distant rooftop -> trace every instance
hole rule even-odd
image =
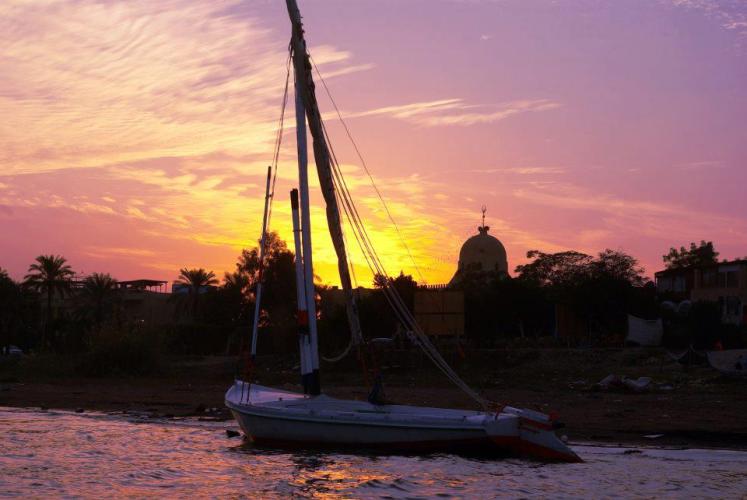
[[[655,273],[656,276],[660,276],[668,274],[676,274],[685,271],[714,267],[725,265],[743,264],[747,264],[747,259],[737,259],[729,261],[722,261],[713,263],[690,265],[690,266],[671,268],[662,270]]]
[[[116,282],[119,289],[130,290],[146,290],[150,289],[157,288],[161,291],[160,289],[165,288],[168,282],[164,280],[140,279],[135,280],[121,281]]]

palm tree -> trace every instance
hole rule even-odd
[[[38,292],[46,294],[47,299],[45,333],[47,333],[52,320],[52,310],[53,297],[58,292],[62,296],[64,292],[70,289],[71,284],[71,280],[74,275],[72,268],[66,264],[66,260],[63,256],[49,254],[51,255],[41,255],[36,258],[36,262],[29,267],[29,273],[25,277],[25,284]]]
[[[235,290],[244,293],[251,286],[251,281],[248,276],[244,273],[236,272],[232,273],[226,272],[224,274],[224,282],[223,287],[226,289]]]
[[[231,273],[227,272],[224,275],[224,281],[220,291],[222,295],[224,305],[225,303],[230,315],[230,319],[233,323],[239,321],[248,314],[247,310],[250,304],[250,296],[251,278],[247,273],[235,272]]]
[[[0,354],[5,354],[11,343],[11,331],[13,322],[19,317],[18,297],[20,296],[19,289],[16,283],[11,279],[3,268],[0,268]]]
[[[93,310],[95,325],[99,326],[103,320],[105,309],[110,305],[115,294],[117,281],[112,276],[107,273],[93,273],[84,280],[81,292],[81,297],[83,301],[83,306],[89,310]]]
[[[203,268],[193,269],[182,268],[178,277],[177,282],[183,286],[187,287],[189,303],[191,304],[191,311],[193,321],[197,315],[199,300],[199,295],[204,288],[209,286],[218,284],[218,280],[213,271],[207,271]]]

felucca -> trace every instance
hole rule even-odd
[[[372,271],[387,276],[361,221],[329,143],[316,100],[311,59],[307,51],[301,16],[295,0],[286,0],[292,27],[289,59],[292,63],[295,83],[295,105],[299,179],[298,190],[291,191],[292,213],[295,247],[301,377],[304,394],[265,387],[239,378],[226,393],[225,402],[247,437],[257,444],[298,448],[325,447],[382,450],[386,452],[445,451],[478,451],[502,455],[517,455],[552,461],[579,462],[580,458],[555,434],[556,422],[545,414],[507,406],[493,407],[472,389],[453,371],[420,328],[394,288],[386,285],[383,290],[393,312],[415,342],[446,376],[480,405],[481,410],[471,411],[385,404],[372,397],[367,401],[335,399],[321,393],[312,261],[306,133],[307,120],[313,141],[313,153],[326,208],[328,226],[338,259],[339,275],[346,302],[346,311],[351,334],[351,345],[362,353],[366,347],[359,321],[355,298],[353,294],[340,215],[341,206]],[[272,168],[268,169],[263,227],[259,260],[263,266],[269,212],[274,192]],[[251,358],[255,358],[262,283],[260,268],[251,345]],[[282,131],[280,127],[273,164],[276,169]],[[288,93],[287,79],[285,101]]]

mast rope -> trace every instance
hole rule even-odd
[[[323,361],[330,363],[335,363],[345,358],[350,352],[356,341],[356,340],[352,334],[347,345],[342,352],[337,355],[329,357],[326,356],[320,352],[320,356]],[[341,224],[341,230],[344,242],[350,270],[354,284],[357,288],[358,283],[348,244],[346,235],[344,229]],[[342,204],[340,197],[339,190],[335,189],[335,195],[338,201],[338,205]],[[329,138],[328,138],[325,130],[325,136],[329,145]],[[323,122],[322,125],[324,127]]]
[[[323,77],[310,53],[309,58],[325,90],[325,92],[333,106],[340,122],[345,130],[346,134],[352,145],[360,162],[370,181],[370,182],[383,206],[388,217],[395,229],[401,242],[407,253],[412,264],[418,275],[422,283],[426,282],[423,275],[413,256],[409,247],[388,207],[385,200],[368,168],[367,164],[345,121],[343,119],[340,111]]]
[[[267,217],[265,225],[265,232],[261,236],[259,254],[262,258],[258,263],[256,288],[255,289],[255,299],[258,297],[257,290],[264,279],[265,262],[268,258],[266,250],[267,240],[266,236],[270,231],[270,225],[279,161],[279,157],[282,143],[284,127],[284,119],[287,102],[290,73],[290,63],[291,59],[289,46],[289,54],[286,66],[286,77],[281,106],[277,132],[274,143],[274,148],[272,160],[270,167],[273,175],[270,186],[267,202]],[[246,374],[244,378],[250,381],[253,368],[253,361],[248,357],[244,361]],[[244,387],[242,384],[242,391],[240,400],[244,401]],[[255,302],[255,308],[261,307],[259,303]]]
[[[286,76],[280,114],[278,121],[278,128],[276,136],[273,157],[271,166],[273,167],[273,176],[270,193],[270,200],[268,212],[267,227],[269,232],[272,214],[272,209],[279,162],[279,157],[282,143],[284,128],[284,122],[285,112],[287,105],[290,74],[291,60],[291,48],[289,44],[288,50],[289,52],[286,64]],[[260,263],[261,268],[264,263]]]
[[[330,153],[334,184],[339,195],[346,218],[353,229],[353,233],[371,271],[374,275],[378,274],[384,278],[384,284],[382,290],[387,301],[400,322],[413,334],[414,343],[423,350],[426,355],[453,383],[474,400],[484,409],[488,409],[488,402],[464,382],[445,360],[431,342],[407,307],[399,293],[391,284],[392,280],[386,271],[380,258],[374,248],[373,244],[360,215],[354,203],[329,137],[326,127],[322,121],[322,127]],[[401,238],[401,234],[388,209],[384,200],[375,184],[371,175],[337,107],[321,74],[310,56],[312,62],[345,130],[353,145],[389,217]],[[363,339],[351,339],[351,343],[360,343]],[[411,259],[412,255],[405,244]]]

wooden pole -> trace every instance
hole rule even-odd
[[[264,264],[264,258],[267,230],[267,223],[269,202],[271,195],[270,191],[272,167],[268,167],[267,171],[266,190],[263,218],[262,233],[259,251],[259,262],[258,281],[256,289],[254,316],[252,331],[251,346],[251,355],[252,361],[256,356],[257,341],[258,331],[258,324],[260,312],[262,292],[262,287]]]
[[[346,302],[346,313],[354,342],[359,345],[362,343],[362,335],[356,302],[353,293],[342,230],[339,209],[335,193],[330,158],[315,93],[315,89],[309,57],[307,53],[302,21],[296,0],[285,0],[292,25],[292,34],[291,45],[293,53],[293,62],[297,88],[303,100],[309,127],[313,140],[313,151],[321,188],[326,205],[326,213],[329,230],[337,257],[340,279]]]

